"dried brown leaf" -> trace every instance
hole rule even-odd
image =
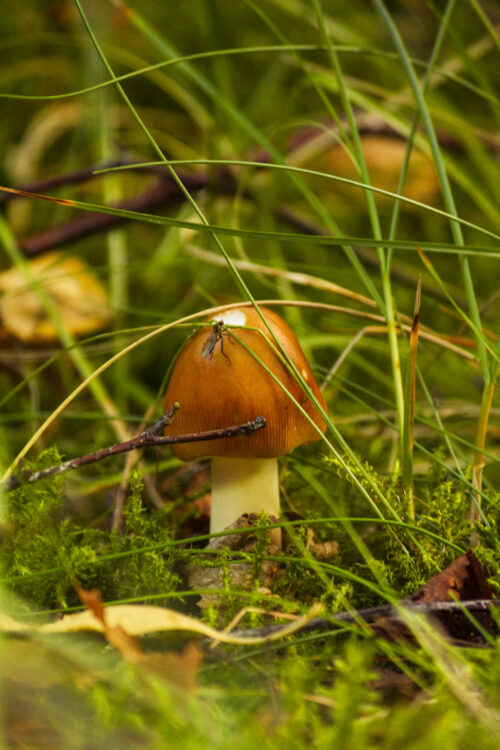
[[[455,560],[445,569],[431,579],[410,596],[409,600],[413,603],[429,603],[443,601],[450,601],[454,599],[463,600],[472,600],[492,597],[493,592],[488,583],[488,571],[479,562],[471,549],[465,554]]]

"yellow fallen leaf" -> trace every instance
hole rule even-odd
[[[194,632],[223,643],[243,645],[254,645],[283,638],[298,631],[320,612],[322,605],[316,604],[310,610],[308,614],[288,624],[266,636],[242,637],[215,629],[196,619],[167,608],[155,606],[129,605],[113,605],[104,607],[107,628],[121,627],[128,635],[139,636],[157,632],[176,630]],[[5,616],[0,619],[0,629],[9,632],[30,631],[48,634],[57,634],[84,631],[92,631],[105,633],[105,625],[90,609],[85,611],[66,615],[60,620],[39,626],[19,623]]]
[[[100,591],[96,589],[88,590],[83,588],[78,584],[74,585],[81,601],[103,627],[104,634],[109,643],[120,653],[125,660],[136,665],[141,669],[159,676],[184,691],[193,692],[197,684],[197,677],[202,658],[202,651],[193,643],[189,643],[182,653],[160,653],[150,652],[144,653],[137,638],[133,636],[120,625],[110,626],[108,613],[112,610],[105,608]]]
[[[68,331],[75,337],[88,335],[106,326],[111,317],[106,290],[84,261],[76,257],[66,257],[60,252],[50,252],[28,262],[28,275],[49,298],[55,309]],[[35,290],[28,287],[25,275],[15,266],[0,274],[0,323],[3,330],[25,343],[34,344],[46,344],[58,340],[58,334],[53,322],[49,319]]]

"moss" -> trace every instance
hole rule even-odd
[[[173,571],[173,562],[167,546],[171,539],[170,529],[142,506],[142,483],[139,474],[133,474],[130,481],[122,534],[83,525],[79,519],[67,516],[63,477],[55,477],[30,485],[21,486],[8,496],[5,521],[6,533],[0,552],[0,560],[9,589],[42,610],[73,606],[79,602],[71,582],[76,580],[85,588],[99,588],[105,601],[173,592],[178,583],[178,577]],[[29,470],[37,470],[60,462],[60,456],[54,448],[42,454],[37,462],[28,466]]]
[[[467,484],[449,472],[444,464],[437,462],[429,473],[416,482],[415,491],[416,518],[412,519],[409,514],[408,495],[403,486],[398,466],[391,474],[382,475],[367,463],[363,463],[363,472],[347,458],[347,468],[337,460],[326,459],[322,465],[297,465],[297,472],[289,471],[286,475],[286,494],[295,510],[302,513],[305,519],[330,518],[319,525],[311,524],[314,533],[322,540],[335,540],[338,544],[338,555],[332,562],[338,572],[332,566],[315,564],[309,554],[309,562],[305,565],[307,526],[291,529],[293,543],[286,552],[294,560],[287,565],[286,573],[274,589],[282,595],[303,598],[306,591],[310,600],[322,600],[330,609],[344,608],[347,600],[353,606],[364,607],[385,602],[385,596],[366,586],[367,582],[377,585],[382,579],[400,598],[408,595],[446,567],[469,546],[471,529],[469,523],[470,492]],[[477,554],[490,564],[493,577],[499,573],[500,549],[496,524],[500,523],[499,504],[494,498],[483,506],[491,527],[480,527],[481,547]],[[373,499],[375,486],[386,501],[376,503],[381,515],[377,515],[360,490],[358,481]],[[346,579],[343,571],[360,577],[360,582]],[[336,520],[364,518],[364,522]],[[304,477],[310,482],[304,487]]]
[[[496,595],[498,597],[500,593],[500,493],[494,493],[484,504],[484,510],[488,523],[487,525],[477,524],[476,529],[480,543],[480,545],[475,551],[478,558],[488,569],[489,576],[488,581]]]

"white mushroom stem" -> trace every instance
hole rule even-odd
[[[278,458],[237,458],[213,457],[211,463],[211,511],[210,534],[222,531],[232,524],[244,513],[254,513],[259,515],[263,512],[270,516],[279,517],[280,512],[278,466]],[[272,542],[281,548],[281,529],[276,529],[271,532]]]

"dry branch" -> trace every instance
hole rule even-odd
[[[204,432],[170,436],[161,435],[165,427],[171,423],[180,404],[174,403],[157,421],[134,438],[91,453],[36,472],[26,472],[21,476],[11,476],[3,484],[3,491],[9,492],[26,483],[33,483],[51,476],[59,475],[68,471],[97,462],[112,456],[149,446],[162,446],[190,442],[198,442],[246,436],[266,426],[266,421],[264,417],[260,416],[249,422],[224,428]]]

